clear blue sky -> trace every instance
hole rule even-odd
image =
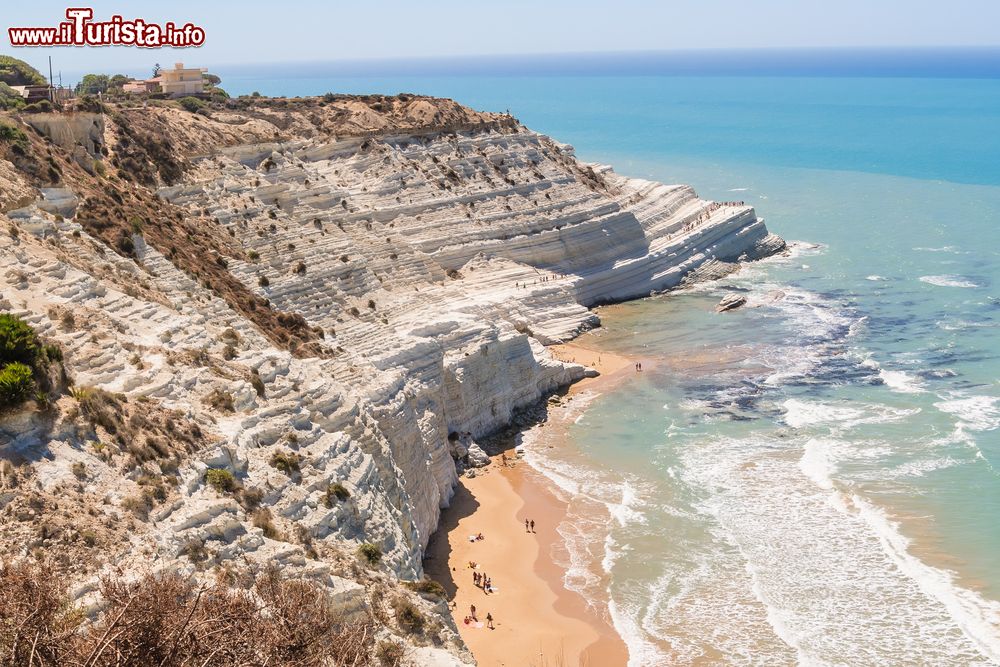
[[[208,67],[238,63],[501,54],[746,47],[917,46],[975,46],[1000,44],[1000,0],[495,0],[448,0],[260,1],[195,0],[70,3],[93,6],[97,20],[116,14],[158,22],[195,23],[205,28],[208,40],[202,48],[179,51],[106,48],[11,49],[5,28],[12,26],[54,26],[63,18],[66,4],[47,1],[3,0],[1,52],[13,54],[41,67],[50,53],[58,67],[66,71],[145,71],[153,62],[171,63],[177,60]]]

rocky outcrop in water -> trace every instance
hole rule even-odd
[[[719,304],[716,307],[716,312],[724,312],[736,309],[746,304],[747,300],[746,296],[741,294],[728,294],[720,300]]]

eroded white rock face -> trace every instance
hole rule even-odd
[[[688,188],[620,177],[606,168],[579,164],[570,149],[522,128],[516,132],[302,141],[276,146],[237,147],[200,161],[182,185],[162,189],[161,197],[210,216],[243,246],[247,258],[228,260],[229,271],[278,310],[298,313],[323,330],[331,358],[298,359],[271,344],[250,322],[136,236],[138,262],[123,259],[68,221],[35,210],[24,217],[42,232],[16,240],[0,234],[0,274],[9,307],[62,346],[74,382],[151,400],[183,412],[219,443],[193,455],[180,471],[180,497],[156,509],[128,567],[149,560],[184,563],[181,552],[192,539],[204,540],[223,558],[252,558],[299,570],[317,566],[298,545],[266,537],[242,506],[203,483],[207,467],[226,467],[247,487],[258,488],[280,531],[305,530],[315,542],[380,544],[388,566],[404,579],[421,575],[421,554],[457,482],[456,457],[480,466],[485,455],[474,443],[449,441],[449,433],[475,438],[506,424],[514,411],[583,376],[587,368],[554,360],[544,347],[599,324],[587,306],[673,287],[690,271],[710,261],[752,258],[779,244],[749,206],[712,206]],[[12,446],[70,451],[74,445],[57,435],[27,435]],[[301,470],[290,477],[270,464],[276,451],[298,454]],[[231,395],[234,412],[221,412],[204,401],[215,390]],[[65,327],[51,316],[53,306],[74,313],[75,326]],[[331,502],[327,490],[341,483],[351,496]],[[103,464],[86,450],[72,449],[97,470]],[[261,397],[252,385],[255,372],[266,387]],[[67,466],[56,458],[38,466]]]

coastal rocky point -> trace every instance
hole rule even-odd
[[[0,143],[0,308],[26,322],[46,345],[58,347],[62,372],[49,395],[5,410],[0,419],[0,560],[45,557],[71,586],[71,596],[95,617],[103,607],[97,582],[108,573],[131,578],[165,570],[210,583],[226,568],[268,569],[320,583],[346,616],[373,619],[380,640],[400,643],[414,664],[459,665],[472,663],[442,599],[406,582],[422,581],[424,550],[465,469],[489,463],[481,441],[557,389],[591,374],[583,365],[559,361],[546,348],[600,325],[590,306],[640,297],[725,273],[733,264],[769,256],[785,247],[748,205],[703,201],[692,188],[620,176],[609,167],[581,162],[572,147],[530,130],[509,115],[476,112],[449,100],[403,95],[289,99],[241,98],[190,112],[172,103],[94,106],[73,112],[8,115],[0,120],[12,129]],[[727,297],[720,311],[743,305]]]

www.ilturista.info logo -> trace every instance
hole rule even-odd
[[[67,20],[54,27],[9,27],[8,32],[11,45],[15,47],[66,46],[134,46],[148,48],[173,47],[200,47],[205,41],[205,30],[189,22],[180,27],[172,21],[161,25],[140,19],[126,20],[117,14],[107,21],[93,22],[93,8],[68,8],[65,13]]]

